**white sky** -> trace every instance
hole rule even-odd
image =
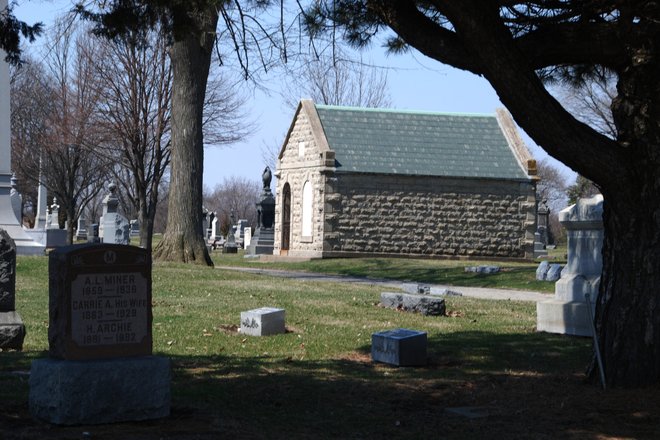
[[[387,68],[389,92],[393,108],[398,109],[431,111],[438,112],[493,114],[498,107],[503,107],[496,94],[487,81],[472,74],[449,67],[415,52],[409,54],[386,56],[383,48],[373,46],[362,53],[363,58],[373,64]],[[265,144],[281,146],[295,109],[286,107],[278,93],[281,78],[265,76],[264,84],[271,92],[257,90],[247,94],[247,108],[257,123],[256,132],[243,142],[224,147],[209,147],[205,150],[204,183],[209,190],[229,176],[242,176],[259,182],[265,164],[261,156]],[[15,16],[29,24],[40,21],[47,25],[53,18],[66,12],[71,8],[72,0],[13,0]],[[521,133],[533,156],[538,160],[548,157],[529,137]],[[574,173],[552,158],[553,163],[562,169],[569,180],[574,179]],[[37,51],[43,43],[43,37],[28,47],[28,51]]]

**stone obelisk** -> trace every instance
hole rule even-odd
[[[12,207],[10,195],[11,191],[11,167],[10,102],[10,90],[9,67],[5,59],[6,53],[0,49],[0,229],[6,230],[15,243],[17,254],[22,255],[36,255],[44,253],[45,247],[31,239],[25,232],[17,220]],[[6,9],[8,0],[0,0],[0,11]]]

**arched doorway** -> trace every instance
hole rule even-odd
[[[291,224],[291,191],[289,183],[285,183],[283,191],[282,221],[282,234],[280,250],[280,255],[287,255],[290,246]]]

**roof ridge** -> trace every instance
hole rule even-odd
[[[359,111],[376,113],[374,112],[394,113],[411,114],[424,115],[447,116],[481,117],[496,118],[496,113],[480,113],[458,112],[442,112],[423,110],[402,109],[386,108],[357,107],[349,106],[343,106],[319,104],[314,104],[317,108],[322,109],[344,111]]]

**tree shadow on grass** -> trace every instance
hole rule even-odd
[[[184,406],[194,406],[215,415],[219,433],[230,436],[241,435],[258,438],[484,438],[565,438],[570,439],[633,438],[655,438],[660,412],[660,400],[656,390],[603,392],[570,367],[585,362],[585,342],[566,343],[566,338],[551,338],[549,345],[547,335],[495,335],[478,332],[464,332],[430,339],[428,345],[429,365],[418,368],[397,368],[371,362],[368,345],[341,359],[312,360],[280,359],[265,357],[175,357],[175,401]],[[480,418],[460,417],[446,410],[458,407],[480,407]]]
[[[91,432],[94,439],[206,439],[229,438],[278,439],[340,438],[345,439],[594,439],[620,438],[653,439],[660,430],[660,394],[657,390],[616,390],[604,392],[585,381],[579,370],[589,357],[589,340],[538,334],[516,334],[500,335],[474,331],[438,335],[428,339],[428,365],[424,367],[400,368],[371,362],[369,344],[338,358],[316,360],[262,356],[172,356],[172,416],[161,420],[86,427],[56,427],[28,420],[26,404],[11,415],[0,417],[0,438],[78,438],[81,432]],[[462,416],[446,410],[465,407],[480,409]]]

